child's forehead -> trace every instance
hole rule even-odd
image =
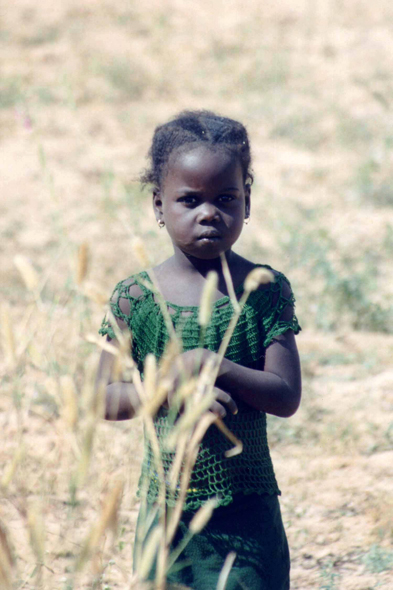
[[[222,147],[198,145],[174,152],[169,159],[166,179],[177,177],[204,177],[219,176],[227,174],[236,174],[241,168],[239,160],[234,153],[229,150]]]

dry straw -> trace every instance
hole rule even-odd
[[[60,387],[62,395],[63,405],[63,416],[68,426],[73,430],[75,429],[78,421],[78,398],[76,389],[74,381],[71,375],[65,375],[60,377]]]
[[[150,572],[154,562],[157,557],[158,550],[164,533],[162,526],[158,525],[153,528],[153,529],[147,539],[143,552],[138,570],[138,573],[141,579],[143,580],[147,578]]]
[[[13,553],[8,539],[8,535],[4,526],[0,521],[0,588],[6,590],[12,589],[12,571],[14,563]]]
[[[230,552],[227,556],[225,560],[224,565],[220,573],[217,585],[216,590],[225,590],[229,575],[234,563],[236,556],[236,552]]]
[[[142,267],[146,269],[150,267],[150,260],[143,242],[141,238],[135,237],[132,242],[132,248],[135,255],[138,261]]]
[[[45,547],[45,532],[42,512],[38,505],[36,505],[29,508],[28,513],[28,524],[30,540],[30,543],[36,557],[38,564],[42,565],[44,561]]]
[[[122,481],[117,481],[112,489],[108,493],[104,499],[100,516],[97,524],[93,526],[89,533],[83,546],[76,565],[76,569],[79,570],[83,567],[88,560],[97,550],[104,533],[109,529],[114,535],[117,528],[118,518],[118,514],[122,498],[124,485]]]
[[[257,267],[252,270],[246,278],[244,285],[244,289],[247,293],[255,290],[261,285],[267,284],[275,281],[273,272],[266,268]]]
[[[7,362],[12,368],[16,365],[17,359],[15,344],[15,340],[11,317],[9,304],[5,302],[0,305],[0,316],[1,326],[2,342],[4,351],[6,356]]]
[[[199,309],[199,313],[198,317],[199,323],[202,327],[206,327],[208,324],[211,316],[213,300],[217,290],[218,282],[218,276],[216,272],[212,271],[208,273],[204,287],[202,295],[201,302]]]
[[[39,284],[39,277],[37,273],[32,264],[28,258],[22,255],[18,255],[13,258],[14,263],[20,274],[24,282],[27,289],[35,294],[37,292]]]
[[[206,501],[206,502],[198,511],[192,519],[189,525],[189,529],[191,533],[196,534],[202,531],[203,529],[209,521],[212,515],[214,510],[218,504],[218,498],[214,497]]]
[[[89,281],[85,281],[83,285],[82,291],[85,296],[92,301],[101,307],[104,307],[107,303],[108,299],[108,295],[104,289],[101,286]]]
[[[3,491],[5,491],[8,487],[13,479],[13,478],[18,467],[23,460],[25,456],[25,447],[23,443],[24,442],[20,442],[18,447],[9,466],[5,468],[0,484]]]
[[[78,247],[76,262],[75,279],[76,284],[79,286],[82,284],[87,275],[89,263],[89,251],[88,244],[85,242]]]

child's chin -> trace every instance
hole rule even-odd
[[[221,248],[214,244],[215,245],[209,246],[211,247],[207,246],[192,255],[196,257],[203,260],[212,260],[220,257],[221,254],[225,252],[225,249]]]

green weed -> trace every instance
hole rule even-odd
[[[318,128],[318,120],[315,114],[304,112],[300,114],[295,113],[288,116],[276,124],[272,131],[270,136],[273,138],[282,138],[290,141],[301,147],[314,150],[321,146],[324,140],[324,136]]]
[[[323,565],[320,573],[321,581],[321,585],[319,586],[320,590],[337,590],[338,588],[337,583],[339,579],[339,574],[334,571],[334,562],[330,561]]]
[[[384,250],[386,250],[389,254],[393,254],[393,227],[391,224],[387,224],[385,230],[385,234],[383,244]]]
[[[363,556],[362,561],[368,570],[373,573],[381,573],[393,569],[393,551],[384,549],[378,545],[372,545],[369,551]]]
[[[1,80],[0,78],[0,108],[9,108],[15,106],[23,100],[24,94],[22,90],[21,80],[12,77],[8,78],[5,77]]]
[[[35,34],[30,36],[23,39],[23,43],[28,46],[37,46],[45,44],[54,42],[58,40],[60,36],[61,30],[59,27],[51,26],[40,28]]]
[[[119,59],[114,60],[99,67],[99,71],[107,81],[114,92],[111,98],[117,98],[124,100],[140,100],[143,96],[148,85],[148,81],[145,74],[137,64],[127,61]]]
[[[357,119],[346,112],[344,113],[337,113],[338,118],[337,131],[337,136],[338,140],[343,146],[351,148],[355,145],[366,144],[370,142],[373,138],[373,133],[368,122],[360,119]]]
[[[308,291],[308,299],[314,310],[315,323],[318,328],[326,330],[333,330],[340,326],[347,325],[353,329],[386,333],[393,333],[393,305],[389,302],[384,305],[376,301],[377,285],[376,262],[373,255],[365,256],[361,261],[355,257],[351,258],[338,254],[336,245],[325,229],[319,229],[305,232],[304,226],[291,227],[289,240],[285,244],[285,250],[289,253],[292,267],[301,267],[306,268],[312,281],[314,281],[314,292]],[[335,252],[335,258],[331,257],[331,252]]]
[[[55,95],[51,89],[47,87],[38,87],[35,91],[38,100],[41,104],[46,105],[50,105],[55,103],[58,102],[58,101]]]
[[[393,190],[391,180],[391,171],[383,168],[382,164],[374,158],[370,157],[360,164],[355,174],[354,185],[356,193],[362,202],[373,205],[377,207],[393,207]]]

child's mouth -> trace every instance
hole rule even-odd
[[[199,236],[198,239],[200,241],[217,241],[221,239],[221,235],[217,232],[206,232]]]

